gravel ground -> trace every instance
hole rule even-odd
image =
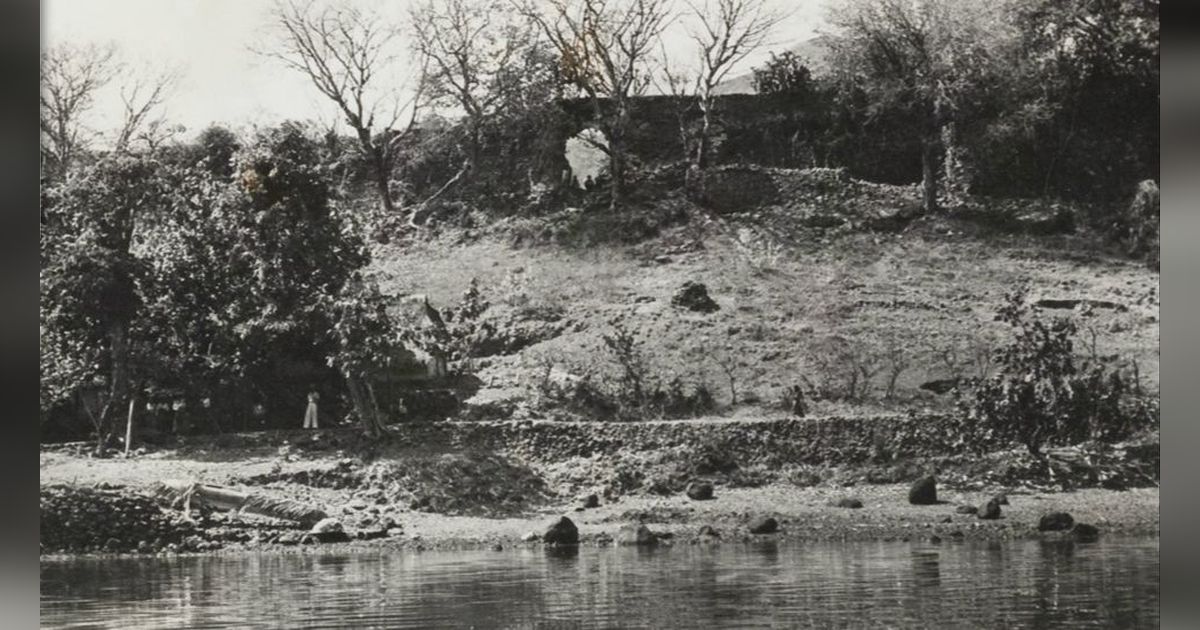
[[[939,489],[940,505],[917,506],[907,503],[907,484],[861,484],[851,487],[799,487],[782,482],[756,488],[730,488],[718,485],[714,500],[696,501],[683,496],[626,495],[582,511],[578,497],[557,497],[518,517],[494,518],[422,512],[400,504],[346,508],[351,491],[280,482],[245,489],[312,503],[346,522],[351,531],[357,519],[391,517],[397,526],[390,537],[333,544],[286,546],[267,540],[226,543],[218,553],[271,549],[300,551],[403,548],[418,549],[507,547],[539,543],[521,541],[530,532],[541,533],[551,521],[564,514],[577,524],[582,544],[607,544],[625,524],[645,524],[657,533],[667,534],[669,545],[697,542],[699,529],[706,525],[716,529],[724,543],[760,538],[747,533],[751,519],[769,516],[780,522],[780,532],[765,536],[794,541],[825,540],[919,540],[1000,539],[1054,536],[1036,531],[1038,519],[1047,512],[1067,511],[1079,522],[1095,525],[1103,535],[1157,535],[1159,531],[1159,492],[1156,487],[1121,490],[1092,489],[1041,493],[1010,491],[1000,519],[991,521],[954,512],[958,504],[982,505],[1001,487],[977,492],[960,492],[944,487]],[[156,453],[128,460],[98,460],[62,452],[42,452],[40,483],[89,485],[103,482],[136,490],[163,479],[191,479],[221,484],[261,474],[337,467],[341,452],[292,460],[278,457],[273,448],[235,449],[216,455]],[[864,506],[858,509],[834,507],[831,503],[842,498],[858,498]],[[255,519],[246,518],[246,528],[256,527]]]

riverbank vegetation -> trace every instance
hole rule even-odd
[[[721,94],[734,64],[763,48],[782,16],[759,0],[722,0],[677,10],[658,0],[543,2],[415,3],[407,25],[391,30],[359,7],[281,2],[275,13],[278,30],[261,52],[310,80],[353,133],[301,120],[238,130],[216,125],[189,139],[149,120],[171,85],[167,80],[111,144],[88,139],[82,116],[97,84],[114,80],[109,52],[79,49],[46,54],[41,265],[41,427],[46,444],[90,440],[92,459],[44,448],[42,480],[73,481],[62,471],[101,466],[109,480],[205,476],[208,462],[247,463],[241,475],[216,481],[279,488],[292,499],[344,503],[326,490],[358,493],[364,505],[402,506],[393,521],[426,513],[517,518],[591,492],[607,500],[677,497],[698,479],[727,489],[841,487],[848,483],[906,483],[930,471],[965,492],[1147,487],[1157,481],[1158,372],[1158,4],[1128,1],[850,2],[829,17],[821,63],[781,50],[751,72],[756,94]],[[299,426],[309,391],[320,394],[320,439],[280,438],[271,431]],[[676,24],[692,27],[681,58],[666,59],[663,38]],[[387,83],[380,65],[395,61],[411,73],[406,91]],[[348,486],[324,487],[316,470],[333,462]],[[291,449],[314,449],[322,465],[301,471]],[[491,432],[499,436],[467,449],[462,441]],[[439,447],[439,430],[462,439]]]

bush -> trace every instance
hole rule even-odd
[[[705,382],[689,383],[678,375],[664,376],[653,373],[637,339],[618,322],[613,322],[611,332],[601,337],[606,353],[599,358],[608,358],[607,362],[595,362],[587,368],[577,370],[575,374],[556,374],[551,362],[544,360],[532,385],[535,398],[540,406],[598,419],[630,421],[657,418],[681,418],[698,416],[714,408],[716,404],[711,390]]]
[[[966,417],[962,430],[964,439],[978,449],[995,441],[1021,443],[1036,457],[1045,444],[1074,444],[1093,439],[1107,442],[1118,441],[1158,421],[1158,402],[1143,395],[1137,379],[1116,366],[1094,359],[1081,359],[1074,353],[1075,324],[1067,319],[1057,319],[1049,323],[1031,317],[1025,304],[1026,290],[1020,289],[1007,296],[1006,303],[999,309],[998,318],[1014,328],[1015,335],[1011,343],[999,351],[997,373],[992,377],[968,382],[970,393],[958,401]]]

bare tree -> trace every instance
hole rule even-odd
[[[304,74],[322,95],[334,103],[357,137],[360,149],[371,165],[378,193],[385,210],[391,213],[395,208],[390,192],[390,176],[398,146],[415,128],[422,98],[421,82],[407,99],[389,85],[391,78],[385,74],[397,59],[399,31],[380,16],[352,6],[337,5],[316,9],[312,1],[287,0],[276,3],[273,17],[278,36],[274,47],[261,52]]]
[[[564,79],[575,86],[591,100],[597,121],[606,137],[606,143],[595,143],[609,158],[611,204],[614,208],[622,202],[628,161],[627,134],[630,123],[632,98],[643,93],[650,84],[650,63],[654,47],[673,16],[667,0],[512,0],[522,13],[534,21],[559,54]]]
[[[59,45],[44,51],[41,56],[40,124],[42,140],[44,175],[53,181],[62,181],[72,164],[87,147],[92,133],[83,122],[83,117],[93,106],[97,92],[114,78],[118,68],[115,47]]]
[[[701,168],[707,167],[711,124],[715,102],[714,91],[732,68],[767,43],[772,30],[786,17],[784,13],[768,8],[766,0],[688,0],[693,20],[689,34],[697,46],[700,64],[699,74],[696,78],[696,95],[701,114],[701,124],[698,131],[695,164]]]
[[[177,85],[180,76],[177,70],[169,69],[161,71],[135,72],[132,79],[121,87],[120,94],[124,107],[123,119],[114,143],[114,150],[119,152],[130,151],[135,141],[141,141],[149,151],[153,152],[167,139],[173,134],[176,127],[168,124],[161,112],[167,98]]]
[[[445,100],[462,109],[469,124],[469,159],[472,166],[478,161],[484,123],[504,104],[510,67],[519,64],[531,46],[535,33],[532,23],[527,19],[518,18],[498,0],[425,0],[411,7],[411,21],[418,51],[429,60],[426,77],[426,85],[431,99]]]
[[[691,155],[693,135],[690,122],[691,111],[695,104],[696,89],[698,83],[696,71],[671,56],[664,43],[660,41],[658,58],[654,62],[656,66],[652,79],[655,89],[661,93],[672,97],[672,110],[676,117],[680,141],[685,158]]]

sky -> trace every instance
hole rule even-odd
[[[333,122],[335,112],[304,76],[252,51],[269,41],[270,0],[42,0],[42,39],[44,48],[64,41],[74,44],[115,44],[132,68],[171,68],[180,72],[180,81],[166,105],[165,113],[170,122],[184,125],[188,137],[214,122],[238,128],[258,124],[274,124],[288,119]],[[778,28],[775,37],[779,49],[813,36],[824,0],[770,0],[782,9],[795,12]],[[110,129],[119,122],[122,107],[118,90],[119,79],[98,95],[89,125],[98,130]],[[398,20],[406,13],[408,0],[361,0],[381,14]],[[688,39],[676,23],[676,29],[664,38],[669,52],[682,52]],[[728,76],[736,76],[761,62],[767,55],[766,49],[733,70]]]

